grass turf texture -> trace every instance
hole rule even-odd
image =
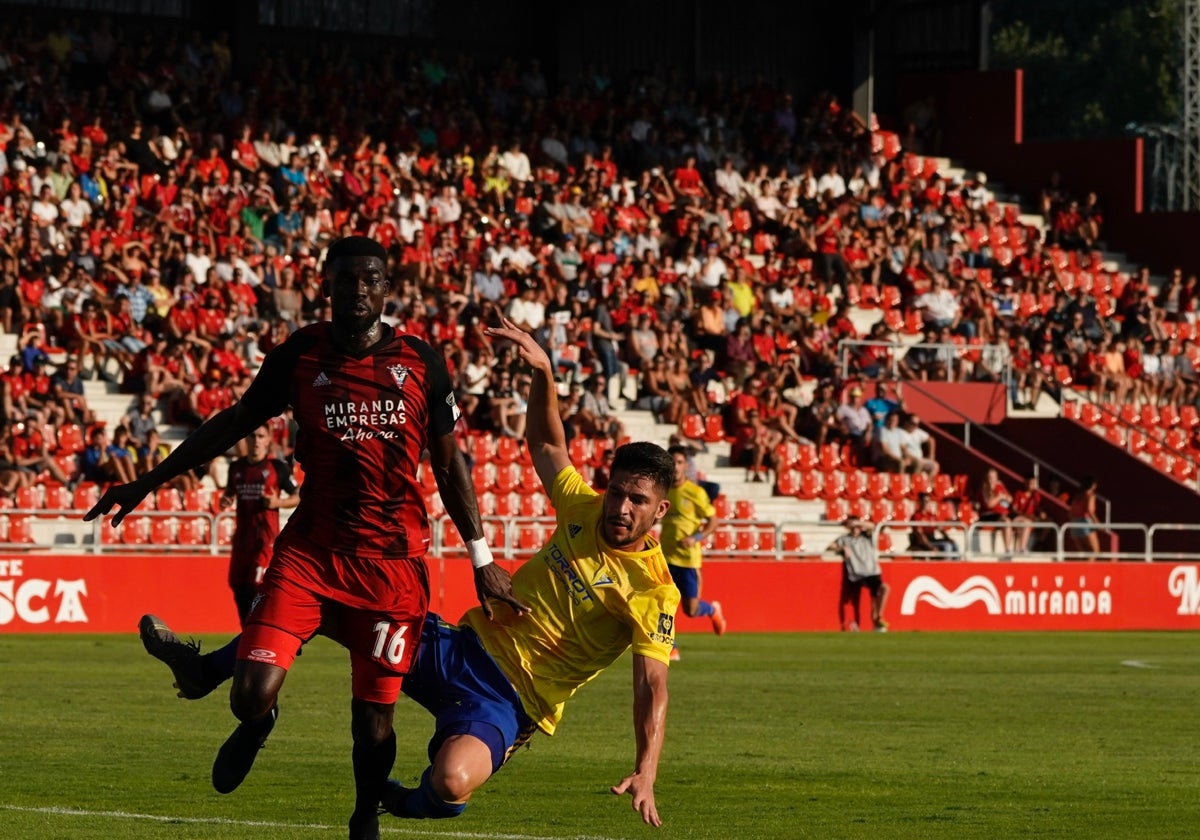
[[[633,765],[629,658],[617,663],[573,700],[558,736],[537,738],[479,792],[462,818],[443,822],[383,820],[383,837],[802,838],[1192,837],[1200,823],[1200,770],[1195,760],[1194,715],[1200,688],[1200,641],[1195,634],[865,634],[684,636],[682,662],[672,667],[667,744],[656,791],[664,828],[643,827],[629,803],[607,792]],[[281,720],[244,785],[228,797],[211,791],[211,759],[233,725],[222,692],[192,703],[174,698],[167,669],[144,653],[134,633],[124,636],[0,636],[0,836],[15,838],[343,838],[351,805],[348,666],[341,649],[322,639],[305,651],[283,689]],[[412,783],[422,768],[432,719],[407,700],[397,710],[398,757],[394,776]]]

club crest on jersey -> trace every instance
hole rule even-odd
[[[412,369],[403,365],[391,365],[388,369],[394,380],[398,389],[402,390],[405,383]]]

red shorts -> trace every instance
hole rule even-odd
[[[366,559],[330,551],[301,538],[283,537],[276,541],[275,553],[246,623],[238,651],[238,659],[291,667],[301,644],[321,631],[348,649],[351,656],[353,697],[376,703],[394,703],[399,695],[402,677],[412,667],[428,602],[428,577],[423,559]]]
[[[228,583],[230,587],[261,585],[273,555],[273,543],[263,544],[260,540],[238,541],[235,536],[231,549]]]

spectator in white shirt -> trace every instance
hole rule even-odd
[[[523,152],[519,141],[514,141],[508,150],[499,156],[500,166],[506,170],[511,180],[518,182],[527,182],[532,180],[532,170],[528,156]]]
[[[958,327],[961,314],[961,308],[957,295],[949,289],[948,282],[944,275],[935,275],[931,290],[919,296],[914,302],[913,307],[921,311],[925,325],[939,329],[949,327],[952,331]]]

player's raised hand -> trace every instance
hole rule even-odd
[[[520,329],[512,322],[506,318],[500,317],[501,327],[488,327],[485,331],[489,336],[505,339],[512,341],[516,347],[520,358],[532,367],[542,370],[548,370],[553,376],[553,366],[549,357],[546,352],[531,335]]]
[[[626,777],[618,784],[610,788],[610,792],[618,796],[628,792],[632,797],[632,808],[639,812],[644,822],[655,827],[661,827],[662,821],[658,814],[655,801],[653,780],[647,779],[637,772]]]
[[[128,513],[136,508],[152,488],[145,486],[139,481],[129,483],[110,486],[94,506],[83,517],[83,521],[91,521],[99,516],[107,515],[114,506],[118,508],[117,512],[112,518],[111,523],[114,527],[119,525]]]
[[[530,608],[518,600],[513,593],[511,577],[507,571],[494,562],[474,570],[476,593],[485,614],[489,619],[493,618],[493,609],[489,599],[496,599],[508,604],[517,615],[528,613]]]

